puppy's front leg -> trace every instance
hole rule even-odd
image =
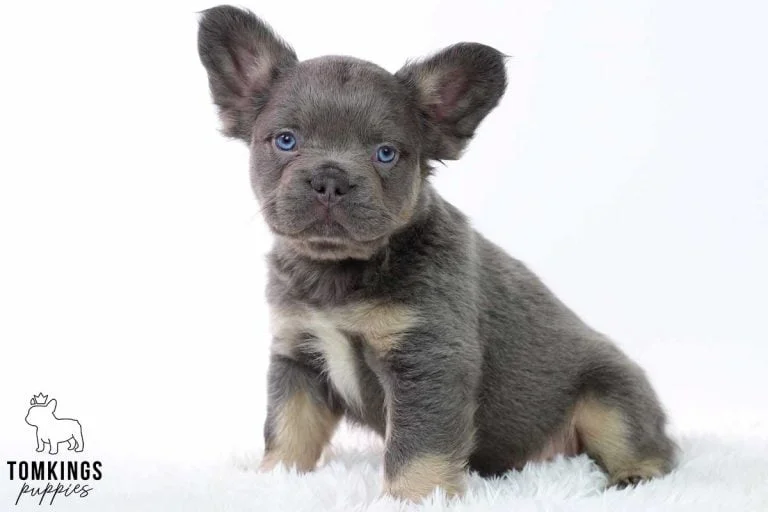
[[[327,384],[318,372],[289,357],[277,354],[272,356],[268,377],[268,410],[264,429],[265,443],[265,455],[261,465],[261,470],[268,471],[280,463],[288,467],[293,467],[302,472],[311,471],[315,466],[341,417],[341,410],[333,409],[329,399]]]
[[[474,434],[475,390],[479,375],[479,355],[458,343],[437,339],[437,335],[424,330],[410,335],[385,357],[385,390],[387,397],[387,423],[385,465],[385,492],[397,498],[414,501],[418,501],[427,496],[438,486],[450,496],[461,495],[464,490],[465,468],[473,443]]]

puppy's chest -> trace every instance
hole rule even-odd
[[[383,356],[398,345],[404,336],[418,322],[414,310],[401,305],[367,302],[327,308],[300,306],[288,308],[272,308],[273,352],[291,357],[308,356],[318,363],[334,388],[349,405],[362,406],[360,378],[363,351],[367,350],[375,357]]]

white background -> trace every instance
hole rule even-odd
[[[329,53],[366,57],[394,71],[406,60],[461,40],[482,41],[510,54],[508,95],[482,126],[464,159],[441,168],[435,181],[440,191],[469,215],[478,229],[528,264],[582,317],[615,339],[646,368],[680,430],[731,430],[768,418],[768,318],[768,71],[766,67],[768,4],[760,2],[606,1],[569,2],[247,2],[306,58]],[[261,447],[268,328],[263,293],[266,254],[271,242],[248,186],[246,147],[221,137],[196,49],[196,11],[209,6],[205,1],[84,5],[68,1],[3,5],[0,29],[0,445],[9,456],[32,457],[35,433],[23,421],[30,397],[40,391],[59,399],[59,415],[79,418],[84,427],[87,454],[178,460],[220,456]]]

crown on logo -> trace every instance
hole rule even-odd
[[[31,406],[32,405],[45,405],[46,402],[48,398],[48,395],[43,395],[42,392],[37,395],[33,396],[33,397],[30,401]]]

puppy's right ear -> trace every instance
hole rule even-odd
[[[266,102],[271,85],[281,73],[295,65],[299,61],[293,49],[276,36],[272,29],[249,11],[229,6],[218,6],[202,12],[198,34],[198,49],[201,61],[207,71],[213,101],[218,107],[224,134],[249,142],[253,125],[259,112]]]
[[[55,412],[57,405],[57,401],[54,398],[45,405],[46,408],[50,409],[50,412]]]

